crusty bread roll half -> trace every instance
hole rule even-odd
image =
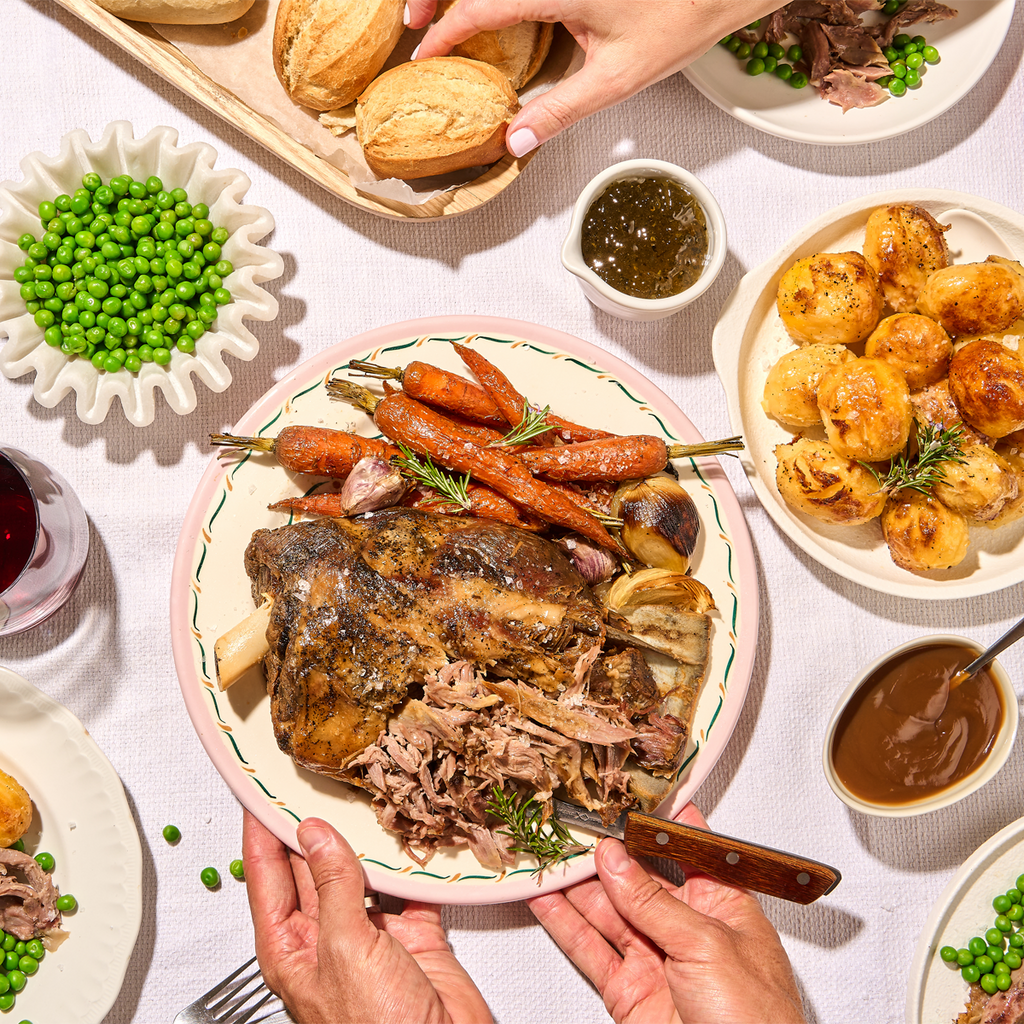
[[[98,5],[109,12],[124,19],[161,24],[219,24],[233,21],[247,13],[255,0],[94,0]]]
[[[273,47],[275,72],[293,101],[317,110],[331,110],[351,103],[381,69],[393,50],[403,31],[404,0],[281,0],[276,17]]]
[[[554,24],[528,21],[498,30],[481,32],[453,48],[452,54],[492,64],[505,74],[514,89],[519,90],[534,77],[546,58],[551,46],[554,29]],[[456,5],[460,0],[442,0],[438,5],[438,15],[443,14]]]
[[[396,66],[373,80],[357,100],[355,129],[369,167],[380,177],[417,178],[493,163],[506,154],[505,137],[507,127],[519,108],[518,98],[505,75],[487,63],[451,56],[422,59]]]

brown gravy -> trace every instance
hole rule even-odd
[[[838,778],[854,795],[873,803],[899,805],[918,800],[949,788],[975,770],[988,756],[1006,713],[998,686],[986,668],[953,690],[948,690],[949,679],[978,655],[971,648],[937,643],[902,654],[882,665],[856,692],[838,722],[832,743],[832,759]]]

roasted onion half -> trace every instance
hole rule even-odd
[[[686,573],[699,538],[700,526],[699,514],[693,499],[677,481],[667,476],[654,476],[643,480],[626,481],[616,490],[611,503],[611,515],[622,518],[621,540],[628,552],[639,561],[650,567]]]

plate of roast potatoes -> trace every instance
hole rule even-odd
[[[746,438],[742,462],[754,491],[779,528],[813,559],[847,579],[882,592],[923,599],[955,599],[994,591],[1024,580],[1024,269],[1024,218],[1003,206],[952,190],[906,189],[864,196],[828,211],[796,235],[767,262],[744,277],[727,301],[713,335],[713,358],[726,391],[733,428]]]

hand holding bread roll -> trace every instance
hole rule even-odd
[[[720,38],[783,6],[782,0],[460,0],[424,36],[417,54],[422,59],[449,53],[453,47],[482,32],[495,32],[523,21],[561,22],[585,52],[584,68],[526,104],[509,127],[508,148],[515,156],[522,156],[582,118],[616,104],[681,69],[712,48]],[[425,28],[435,12],[436,0],[409,0],[409,28]]]
[[[404,29],[404,0],[281,0],[276,17],[273,46],[275,72],[293,101],[316,110],[327,111],[352,103],[387,61]]]
[[[489,64],[460,57],[439,57],[426,60],[409,62],[391,69],[373,80],[358,98],[356,109],[356,131],[367,163],[378,177],[414,179],[492,163],[506,154],[505,139],[507,128],[519,108],[518,98],[504,74]]]

